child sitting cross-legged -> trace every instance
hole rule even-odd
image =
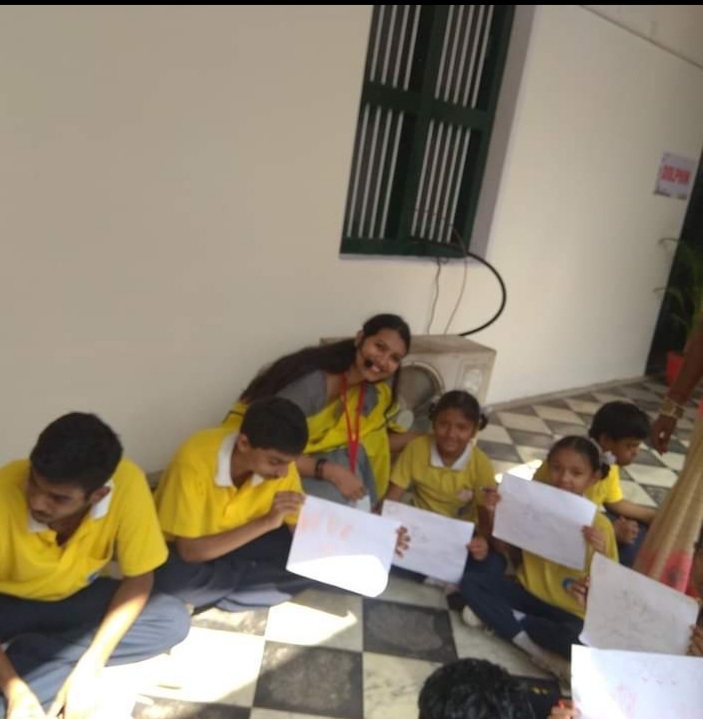
[[[617,547],[611,522],[601,513],[596,513],[593,524],[582,529],[587,547],[586,567],[580,571],[569,568],[524,550],[516,579],[489,573],[466,572],[461,585],[461,592],[470,610],[491,629],[526,652],[535,663],[563,679],[567,677],[571,646],[579,641],[585,615],[585,599],[591,562],[595,551],[617,561]],[[565,436],[552,446],[547,459],[551,482],[556,488],[583,496],[587,489],[607,474],[597,445],[587,437]]]
[[[432,413],[433,433],[415,438],[404,449],[393,469],[386,499],[400,501],[407,490],[411,493],[413,506],[449,517],[473,522],[476,528],[473,538],[467,547],[468,553],[465,571],[492,572],[502,574],[506,563],[504,557],[491,547],[492,518],[497,492],[494,469],[488,456],[472,443],[478,432],[485,426],[486,420],[475,397],[465,391],[455,390],[446,393],[440,398]],[[464,604],[455,585],[446,585],[447,593],[454,596],[449,605],[460,609]]]

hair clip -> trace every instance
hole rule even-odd
[[[611,466],[617,463],[617,457],[610,451],[604,451],[601,455],[602,462]]]

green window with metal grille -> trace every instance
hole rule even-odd
[[[341,254],[455,257],[470,249],[471,234],[477,207],[512,24],[515,6],[447,5],[427,6],[405,5],[375,5],[373,12],[341,244]]]

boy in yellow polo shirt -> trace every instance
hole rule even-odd
[[[239,611],[252,607],[269,606],[284,601],[311,584],[310,580],[288,572],[285,568],[295,525],[304,497],[295,461],[307,444],[308,434],[305,415],[294,403],[284,398],[273,397],[255,402],[248,407],[239,432],[223,426],[198,432],[187,440],[176,453],[160,480],[155,496],[160,523],[170,547],[169,562],[157,572],[157,586],[163,591],[177,596],[197,608],[215,605],[227,611]]]
[[[656,510],[625,499],[620,482],[619,467],[625,467],[633,462],[642,442],[650,435],[650,423],[647,414],[630,401],[612,401],[602,405],[594,416],[588,434],[600,447],[610,466],[607,476],[590,487],[584,495],[604,511],[613,524],[621,565],[632,567],[649,525],[656,515]],[[539,467],[534,476],[537,481],[547,482],[550,475],[546,462]]]
[[[52,422],[40,435],[29,459],[12,462],[0,469],[0,642],[8,645],[4,652],[0,647],[0,715],[9,719],[37,718],[62,714],[64,719],[87,716],[96,705],[96,678],[105,665],[143,660],[164,651],[186,638],[190,619],[183,603],[170,596],[151,596],[154,569],[165,561],[167,553],[145,476],[137,466],[122,456],[122,445],[113,430],[92,414],[70,413]],[[115,556],[124,579],[119,580],[99,576]]]

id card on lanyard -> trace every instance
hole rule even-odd
[[[359,394],[356,409],[355,408],[353,423],[349,412],[347,386],[347,379],[343,373],[341,381],[341,391],[346,422],[348,447],[350,470],[356,474],[357,461],[360,438],[360,419],[363,405],[366,383],[362,382],[359,389]]]

